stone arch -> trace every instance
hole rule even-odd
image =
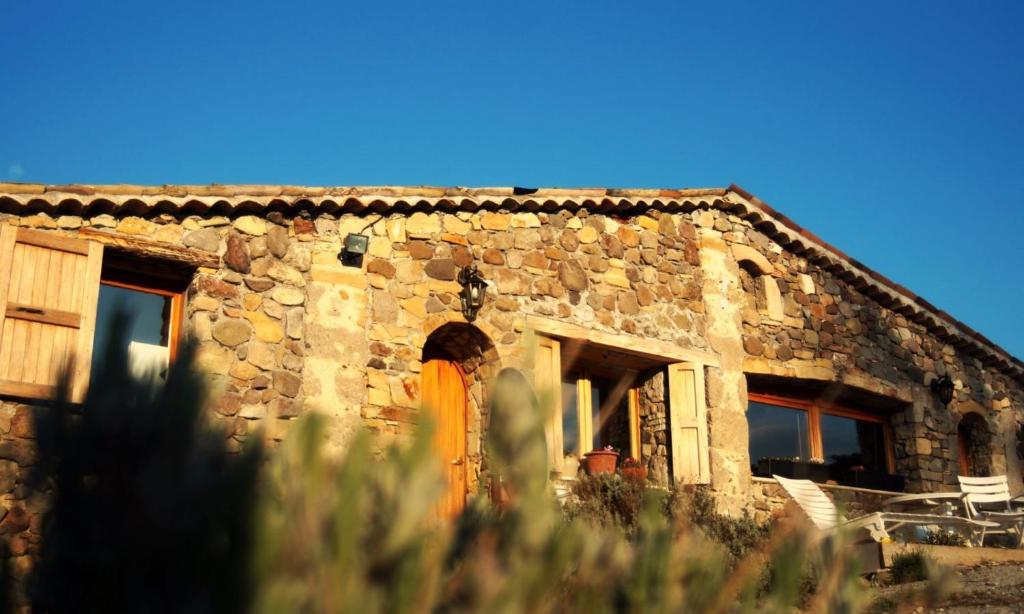
[[[755,276],[770,275],[774,270],[774,268],[764,255],[752,248],[745,245],[734,244],[730,247],[734,257],[741,267],[745,268]]]
[[[741,280],[746,288],[755,298],[756,307],[757,311],[774,320],[782,321],[784,317],[784,310],[781,293],[778,284],[772,275],[774,268],[765,256],[750,246],[733,244],[730,249],[741,271]]]
[[[488,335],[475,326],[467,323],[449,322],[433,330],[427,337],[423,347],[423,361],[435,356],[444,356],[457,361],[461,364],[468,375],[484,369],[487,375],[493,375],[497,370],[498,354],[494,344]]]
[[[496,347],[492,340],[499,339],[502,335],[502,331],[493,326],[490,322],[483,318],[479,318],[469,325],[461,313],[452,310],[429,314],[424,321],[421,331],[416,334],[416,338],[412,340],[414,345],[420,349],[424,348],[430,335],[451,324],[468,326],[487,339],[491,347]]]
[[[434,329],[426,338],[423,346],[421,359],[424,363],[433,358],[443,358],[457,362],[462,369],[465,377],[468,396],[467,421],[467,444],[468,484],[470,493],[476,492],[479,474],[483,463],[483,430],[488,421],[489,385],[500,368],[500,358],[491,338],[474,325],[458,321],[445,323]]]
[[[958,469],[961,475],[984,477],[992,475],[993,471],[994,441],[993,430],[983,415],[973,410],[962,415],[957,425],[957,456],[959,464]]]

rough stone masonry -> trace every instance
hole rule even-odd
[[[807,232],[739,188],[677,191],[549,190],[536,191],[415,188],[298,188],[267,186],[53,186],[0,183],[0,223],[83,238],[93,231],[216,256],[219,266],[195,269],[185,300],[185,329],[200,343],[200,363],[217,395],[211,411],[228,432],[228,445],[236,448],[260,426],[270,442],[283,438],[294,419],[311,410],[328,415],[330,444],[340,451],[360,427],[377,432],[381,446],[407,435],[417,422],[423,350],[438,330],[448,336],[432,339],[458,351],[470,386],[467,437],[470,494],[487,491],[483,437],[486,428],[488,384],[501,367],[529,368],[529,318],[539,318],[637,341],[652,340],[715,358],[705,368],[711,486],[727,512],[768,515],[783,502],[773,485],[751,478],[746,414],[748,387],[761,376],[833,384],[891,400],[895,409],[889,416],[897,470],[917,492],[954,488],[957,471],[957,423],[967,412],[981,415],[995,437],[986,458],[992,474],[1009,474],[1012,488],[1023,489],[1015,436],[1024,416],[1024,365],[969,328]],[[27,498],[21,479],[33,461],[31,400],[4,397],[0,403],[0,531],[15,536],[12,554],[23,569],[37,540],[41,502]],[[664,376],[655,369],[640,382],[641,450],[653,480],[671,480]],[[490,284],[485,305],[471,327],[444,329],[447,324],[463,324],[456,273],[474,262]],[[365,231],[370,243],[361,267],[344,267],[338,259],[346,235]],[[945,374],[956,382],[954,402],[943,407],[927,384]],[[843,499],[870,510],[878,496],[836,487]]]

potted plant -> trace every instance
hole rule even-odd
[[[587,474],[594,475],[600,473],[614,473],[619,453],[611,446],[607,446],[600,450],[594,450],[584,454],[583,465]]]
[[[647,478],[648,472],[647,468],[641,465],[640,461],[632,457],[629,457],[621,462],[619,469],[620,474],[626,479],[641,482],[645,482]]]
[[[786,458],[772,457],[758,459],[756,474],[767,478],[776,475],[793,479],[807,479],[819,483],[826,483],[829,479],[829,469],[819,457],[804,461],[799,457]]]

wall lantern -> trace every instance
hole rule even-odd
[[[946,375],[933,379],[930,385],[931,389],[938,397],[944,405],[948,405],[952,400],[954,391],[954,382]]]
[[[367,252],[369,237],[365,235],[350,233],[345,237],[343,248],[339,255],[339,259],[344,266],[362,267],[363,256]]]
[[[487,283],[480,274],[475,265],[460,269],[458,276],[458,283],[463,287],[460,296],[462,312],[467,322],[473,322],[476,318],[478,312],[484,303],[486,293]]]

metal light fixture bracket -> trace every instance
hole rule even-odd
[[[344,266],[357,267],[362,267],[364,256],[368,251],[369,236],[364,234],[369,227],[381,220],[384,216],[378,216],[378,218],[369,222],[361,229],[355,233],[350,233],[345,237],[342,249],[338,254],[338,258]]]
[[[369,237],[363,234],[349,233],[345,238],[342,250],[337,256],[343,265],[353,267],[362,267],[363,259],[368,250]]]

